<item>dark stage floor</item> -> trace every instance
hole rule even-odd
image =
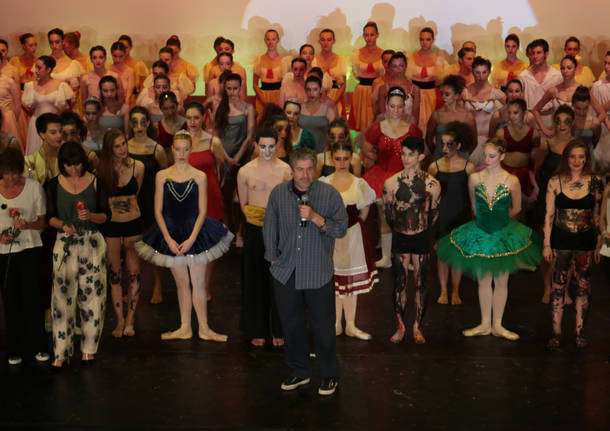
[[[218,262],[214,276],[214,298],[210,305],[211,327],[230,336],[227,345],[196,340],[161,342],[159,333],[178,326],[177,300],[169,272],[165,285],[165,304],[150,306],[150,284],[146,285],[137,316],[136,337],[114,340],[110,334],[115,322],[110,309],[96,363],[91,367],[82,367],[77,359],[69,368],[56,374],[49,366],[30,363],[8,369],[5,354],[0,355],[0,430],[23,429],[101,430],[132,429],[208,429],[217,430],[288,429],[403,430],[407,429],[610,430],[610,289],[598,267],[595,271],[592,306],[586,331],[591,346],[579,353],[573,346],[574,310],[569,308],[565,315],[566,348],[556,353],[544,350],[550,327],[549,308],[539,302],[542,291],[540,273],[521,273],[512,277],[504,326],[522,335],[517,343],[489,337],[465,339],[460,330],[478,324],[479,315],[475,284],[469,280],[463,281],[462,306],[455,307],[435,304],[438,291],[436,276],[430,276],[431,286],[424,331],[428,344],[416,347],[410,339],[397,346],[387,341],[393,330],[390,270],[381,271],[382,284],[359,300],[358,326],[374,335],[369,343],[340,336],[337,345],[343,374],[336,395],[325,399],[316,394],[318,381],[315,371],[312,385],[292,393],[282,393],[278,385],[288,372],[283,362],[281,349],[251,347],[237,328],[240,305],[239,253],[234,250]]]

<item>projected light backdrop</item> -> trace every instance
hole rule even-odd
[[[389,5],[395,9],[393,27],[408,28],[411,20],[417,17],[434,22],[436,27],[444,30],[437,33],[436,43],[439,48],[452,52],[451,33],[446,30],[457,23],[469,25],[479,25],[485,28],[490,21],[501,18],[505,30],[514,26],[522,28],[534,26],[537,22],[527,0],[465,0],[458,2],[449,2],[445,0],[395,0],[379,3]],[[314,23],[336,11],[345,15],[346,23],[353,35],[351,42],[354,43],[361,34],[363,25],[371,15],[374,3],[363,0],[343,0],[293,1],[281,2],[274,0],[251,0],[246,8],[242,22],[242,28],[247,29],[248,21],[254,17],[264,17],[272,23],[281,23],[284,33],[282,45],[288,49],[298,49],[308,37]]]
[[[597,75],[603,70],[603,55],[610,47],[606,16],[610,16],[609,0],[453,0],[383,0],[378,2],[359,0],[204,0],[151,0],[141,1],[107,0],[95,3],[72,0],[58,2],[36,1],[25,11],[22,0],[3,0],[0,15],[0,37],[9,41],[9,56],[22,54],[18,37],[23,32],[33,32],[38,39],[38,55],[49,54],[46,32],[55,26],[67,31],[79,30],[82,34],[81,51],[87,54],[91,46],[100,44],[108,48],[123,33],[130,34],[135,42],[132,55],[150,65],[156,59],[158,51],[170,35],[177,34],[182,42],[182,57],[196,65],[199,71],[214,55],[212,45],[215,38],[220,35],[233,40],[236,45],[235,59],[251,70],[250,62],[252,58],[265,52],[264,31],[270,28],[276,29],[282,37],[278,50],[284,55],[295,55],[302,43],[310,43],[318,50],[318,34],[323,27],[331,27],[336,33],[335,52],[349,58],[353,50],[363,46],[362,27],[369,19],[377,22],[380,32],[379,47],[411,52],[419,48],[418,31],[427,25],[437,30],[436,50],[451,63],[456,62],[456,53],[466,39],[476,41],[479,52],[494,62],[504,57],[503,40],[507,33],[516,32],[521,38],[524,45],[536,37],[545,37],[552,47],[549,61],[556,63],[561,58],[563,43],[568,36],[575,35],[582,40],[582,59]],[[197,94],[203,94],[204,85],[201,79],[197,84]],[[354,80],[348,80],[348,91],[353,88]]]

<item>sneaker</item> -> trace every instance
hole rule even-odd
[[[44,362],[49,361],[50,357],[50,355],[46,352],[39,352],[35,355],[35,359],[39,362]]]
[[[9,356],[8,359],[8,364],[11,365],[18,365],[22,363],[22,358],[19,356]]]
[[[285,391],[290,391],[296,389],[301,386],[308,384],[310,382],[310,378],[300,378],[296,376],[293,376],[283,381],[281,385],[281,389]]]
[[[321,395],[326,396],[334,394],[335,391],[338,386],[338,380],[335,378],[327,378],[323,379],[320,385],[318,390],[318,394]]]

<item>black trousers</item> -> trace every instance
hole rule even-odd
[[[41,267],[43,251],[42,247],[35,247],[11,254],[9,263],[9,254],[0,254],[0,276],[1,290],[3,298],[7,337],[7,350],[9,356],[19,356],[32,355],[40,351],[47,351],[44,332],[43,313],[41,303],[42,299],[41,290]],[[8,273],[6,272],[8,264]]]
[[[271,331],[272,337],[283,338],[283,334],[279,316],[273,292],[272,278],[269,269],[269,264],[264,258],[264,243],[262,233],[262,228],[246,222],[244,226],[244,244],[242,256],[242,306],[240,318],[240,328],[249,338],[268,338]]]
[[[285,360],[296,376],[300,378],[306,378],[311,376],[310,351],[307,334],[306,315],[306,308],[309,313],[319,374],[321,378],[339,378],[339,365],[336,350],[335,319],[335,303],[334,278],[318,289],[304,290],[295,290],[294,273],[284,285],[274,278],[273,279],[276,300],[281,321],[285,336]]]

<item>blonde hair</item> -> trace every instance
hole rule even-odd
[[[489,145],[493,146],[502,154],[506,153],[507,147],[506,141],[502,138],[494,137],[486,142],[485,146]]]
[[[180,131],[176,132],[173,138],[173,142],[175,142],[179,140],[185,140],[192,144],[192,138],[190,133],[186,130],[178,130]]]

